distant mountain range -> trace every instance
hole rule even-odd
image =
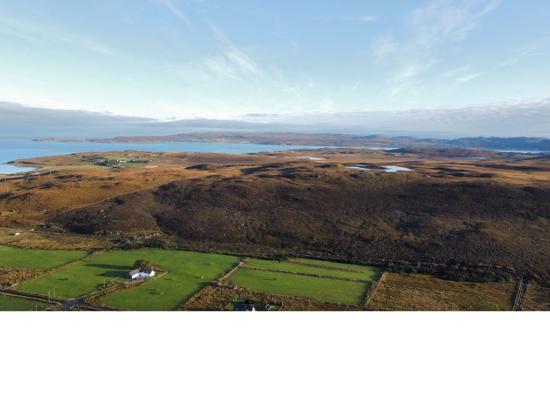
[[[467,148],[473,148],[510,151],[550,151],[550,139],[544,138],[522,137],[471,137],[467,138],[461,138],[448,141],[451,146],[455,146]]]
[[[83,141],[99,142],[140,143],[151,142],[208,141],[281,145],[305,145],[355,147],[372,147],[389,148],[423,146],[447,148],[451,147],[501,151],[550,152],[550,139],[534,137],[467,137],[447,140],[443,139],[423,138],[418,138],[407,136],[368,135],[334,134],[282,133],[204,133],[196,134],[192,133],[157,136],[122,136],[111,138],[87,139]],[[58,141],[62,142],[83,140],[60,138],[46,138],[38,141]]]

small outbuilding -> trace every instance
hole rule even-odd
[[[150,278],[155,276],[156,274],[154,269],[150,268],[142,268],[140,269],[135,269],[129,272],[128,275],[131,280],[144,279]]]

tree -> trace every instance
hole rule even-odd
[[[151,261],[143,259],[138,259],[140,260],[136,260],[133,266],[134,268],[145,269],[153,269],[154,267],[153,263]]]

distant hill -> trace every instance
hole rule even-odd
[[[395,137],[384,135],[366,135],[319,133],[295,133],[261,132],[257,133],[243,132],[224,132],[220,133],[187,133],[157,136],[150,135],[136,136],[120,136],[109,138],[91,138],[85,139],[69,138],[50,138],[38,139],[34,141],[75,142],[86,141],[100,143],[150,143],[173,142],[210,142],[245,143],[272,145],[301,145],[347,147],[401,147],[419,144],[433,145],[437,140],[423,140],[405,136],[401,137]]]
[[[337,169],[314,168],[277,162],[243,170],[240,176],[226,177],[213,175],[196,180],[177,180],[158,187],[115,197],[95,204],[62,212],[51,219],[53,223],[75,233],[91,235],[144,234],[164,233],[177,239],[181,246],[195,249],[200,247],[225,251],[252,253],[261,256],[306,254],[326,257],[327,253],[343,259],[366,260],[370,258],[441,263],[494,264],[515,268],[520,276],[531,272],[544,277],[550,284],[550,262],[543,252],[550,230],[550,187],[517,185],[476,178],[458,180],[420,175],[368,175]]]
[[[374,135],[311,133],[262,132],[257,133],[243,132],[226,132],[224,133],[191,133],[156,136],[147,135],[143,136],[121,136],[110,138],[97,138],[84,140],[94,142],[151,143],[185,141],[247,143],[277,145],[306,145],[323,146],[400,148],[417,146],[443,148],[456,147],[466,149],[473,149],[511,151],[550,151],[550,139],[531,137],[467,137],[448,140],[429,138],[418,138],[407,136],[391,136],[380,134]],[[75,139],[48,138],[38,141],[75,141]]]
[[[451,140],[447,143],[453,146],[468,148],[473,148],[493,150],[520,151],[550,151],[550,139],[545,138],[527,137],[469,137]]]
[[[182,141],[215,141],[239,143],[248,143],[274,145],[304,145],[362,147],[375,146],[388,147],[406,144],[409,145],[416,141],[413,137],[394,137],[383,135],[361,135],[343,134],[283,133],[253,133],[243,132],[241,133],[191,133],[162,136],[122,136],[109,139],[94,139],[89,141],[100,142],[151,142]]]

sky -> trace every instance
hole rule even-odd
[[[230,0],[0,0],[0,121],[4,126],[3,135],[41,135],[39,124],[57,123],[51,134],[107,134],[125,130],[129,123],[138,131],[144,123],[162,124],[158,131],[175,132],[183,120],[236,120],[265,125],[316,127],[328,130],[374,132],[404,132],[429,135],[550,135],[550,3],[546,0],[339,0]],[[71,125],[75,118],[85,118],[87,127],[76,131]]]

